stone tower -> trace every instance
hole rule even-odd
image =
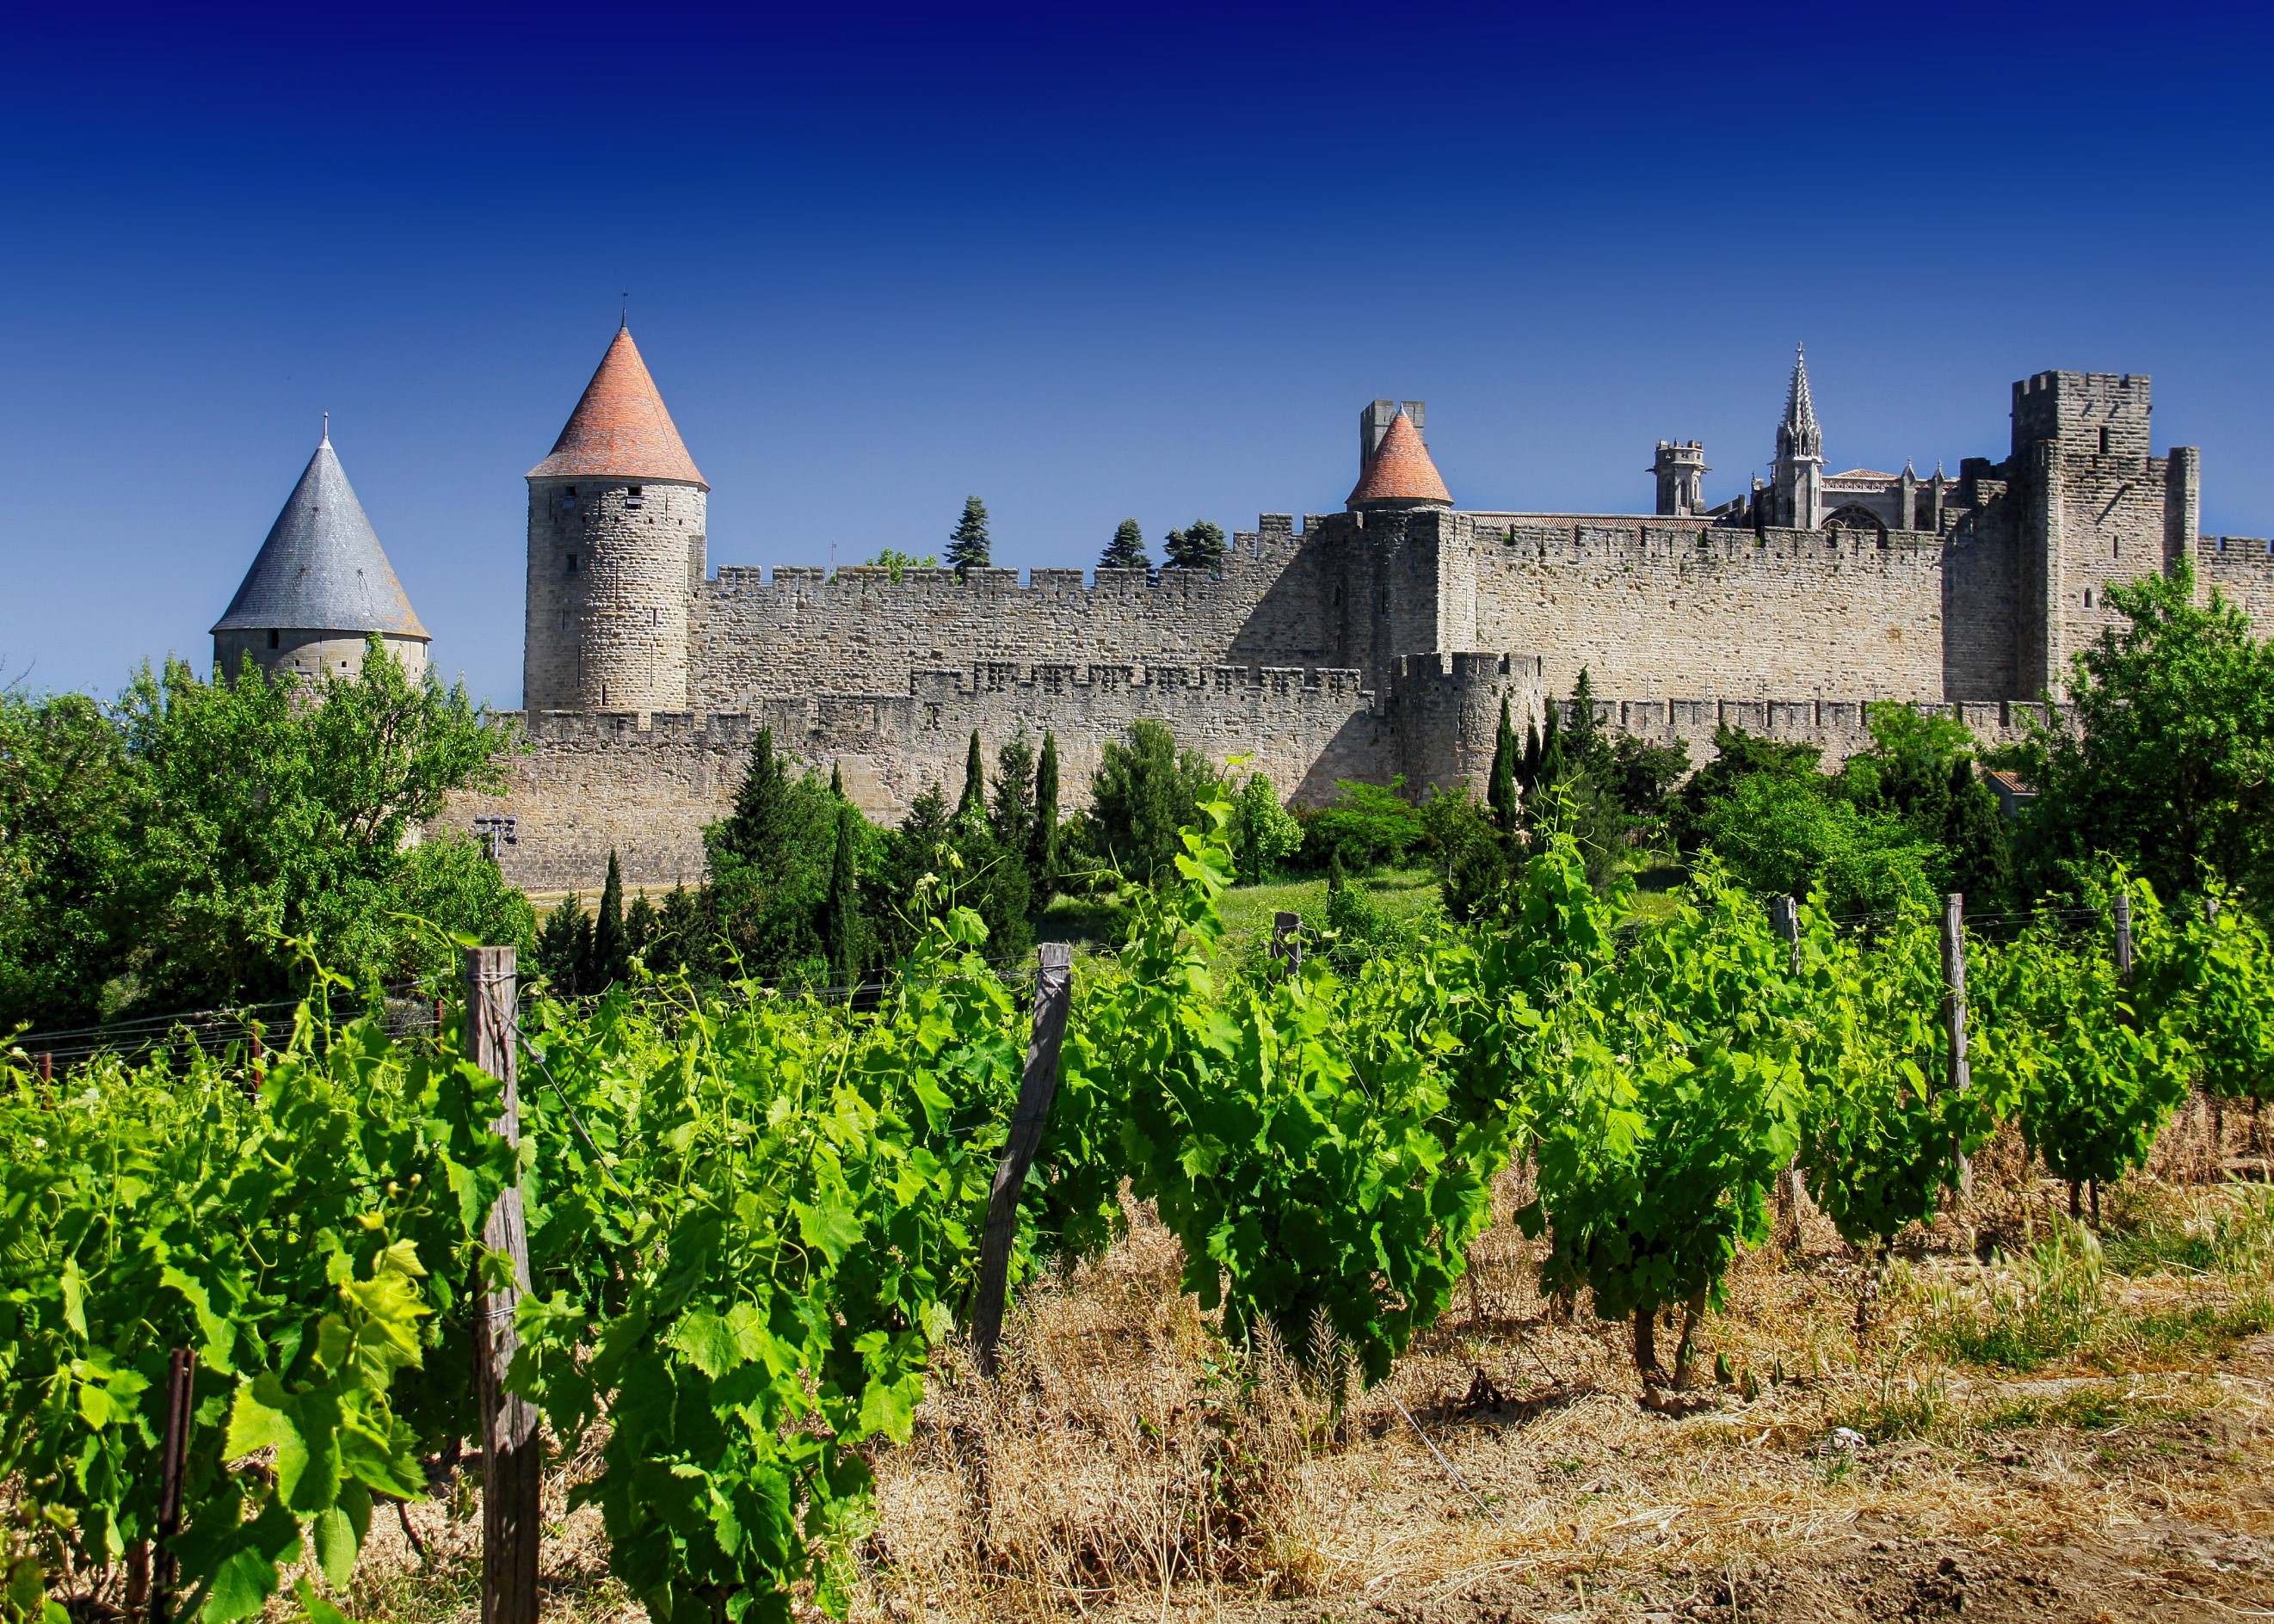
[[[2150,379],[2146,375],[2047,372],[2014,385],[2010,473],[2019,499],[2020,592],[2016,671],[2021,692],[2063,691],[2072,654],[2120,619],[2106,604],[2108,585],[2169,571],[2193,544],[2200,522],[2200,453],[2195,447],[2173,447],[2165,458],[2152,455]]]
[[[1811,530],[1820,527],[1824,515],[1822,436],[1814,411],[1803,350],[1798,351],[1788,390],[1788,402],[1776,434],[1776,455],[1771,468],[1772,524],[1784,528]]]
[[[548,457],[530,471],[523,703],[528,710],[682,710],[689,705],[689,616],[691,598],[706,574],[707,485],[694,464],[626,327],[620,327]]]
[[[1676,442],[1658,441],[1653,471],[1656,477],[1656,515],[1661,516],[1684,516],[1703,513],[1702,477],[1708,470],[1699,441]]]
[[[369,635],[376,632],[407,673],[416,678],[425,669],[429,635],[417,617],[331,445],[327,430],[222,617],[213,626],[215,679],[233,680],[247,657],[272,674],[289,672],[308,679],[323,673],[351,675],[360,670]]]
[[[1451,497],[1427,448],[1421,432],[1424,402],[1404,402],[1392,412],[1390,401],[1375,401],[1362,415],[1362,454],[1360,478],[1345,502],[1351,511],[1387,511],[1423,508],[1451,508]]]

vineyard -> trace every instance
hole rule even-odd
[[[594,1000],[516,996],[508,957],[479,951],[440,1019],[407,1022],[329,981],[256,1041],[207,1030],[57,1068],[25,1045],[0,1083],[0,1359],[10,1622],[418,1615],[397,1547],[458,1541],[490,1624],[569,1605],[545,1549],[573,1526],[625,1597],[660,1621],[1079,1611],[1284,1603],[1455,1575],[1518,1576],[1585,1610],[1591,1572],[1683,1573],[1690,1598],[1737,1613],[1747,1595],[1734,1563],[1807,1541],[1841,1494],[1887,1502],[1886,1478],[1969,1426],[2122,1428],[2187,1413],[2180,1389],[2274,1327],[2274,1210],[2229,1176],[2230,1133],[2274,1088],[2274,955],[2250,909],[2218,892],[2181,902],[2117,872],[2102,895],[2024,917],[1768,908],[1706,858],[1663,918],[1638,927],[1623,888],[1598,894],[1570,838],[1541,838],[1463,924],[1383,948],[1295,924],[1266,940],[1227,936],[1231,807],[1213,804],[1113,952],[1044,952],[1043,973],[992,959],[976,914],[951,909],[888,978],[815,994],[642,979]],[[1346,1505],[1368,1451],[1394,1447],[1432,1534],[1393,1561],[1352,1556]],[[1682,1512],[1722,1496],[1782,1507],[1733,1531],[1684,1536]],[[1984,1398],[1985,1376],[2075,1370]],[[2165,1270],[2153,1304],[2119,1282]],[[455,1533],[480,1482],[480,1538]],[[1806,1309],[1805,1348],[1771,1328]],[[1645,1462],[1690,1460],[1678,1489]]]

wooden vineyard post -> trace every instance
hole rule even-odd
[[[509,1261],[510,1279],[482,1296],[476,1339],[477,1378],[483,1425],[484,1540],[480,1624],[537,1624],[541,1453],[536,1410],[526,1400],[504,1391],[503,1383],[516,1348],[514,1313],[529,1282],[526,1229],[518,1185],[502,1191],[485,1223],[484,1245]],[[470,1056],[478,1067],[503,1082],[503,1115],[493,1126],[511,1144],[518,1141],[516,949],[509,946],[468,949],[463,962]]]
[[[1948,1085],[1953,1093],[1964,1093],[1970,1085],[1970,1068],[1968,1052],[1966,971],[1963,930],[1963,894],[1949,893],[1945,896],[1941,931],[1941,954],[1946,983],[1944,1010],[1948,1052]],[[1970,1200],[1972,1194],[1971,1160],[1962,1152],[1959,1158],[1960,1192],[1962,1199]]]
[[[2224,1094],[2215,1090],[2206,1090],[2210,1094],[2211,1124],[2210,1164],[2205,1182],[2216,1184],[2224,1182],[2225,1176],[2225,1135]],[[2206,925],[2216,928],[2219,911],[2219,899],[2215,897],[2206,897],[2203,905]]]
[[[153,1624],[167,1624],[179,1572],[178,1560],[169,1543],[181,1531],[184,1478],[192,1418],[195,1359],[190,1349],[177,1347],[169,1355],[164,1430],[162,1440],[161,1484],[155,1528],[156,1553],[151,1577]]]
[[[1302,961],[1301,918],[1299,913],[1281,911],[1276,913],[1271,940],[1272,958],[1285,964],[1290,977],[1299,974]]]
[[[1797,1251],[1801,1241],[1799,1207],[1801,1177],[1796,1150],[1793,1161],[1778,1174],[1774,1192],[1777,1235],[1785,1251]],[[1769,907],[1773,929],[1789,945],[1788,974],[1796,974],[1801,961],[1796,900],[1788,895],[1773,898]]]
[[[2131,900],[2127,891],[2120,890],[2112,899],[2112,911],[2115,936],[2115,962],[2120,981],[2128,983],[2132,974],[2134,961]]]
[[[997,1370],[997,1350],[1007,1293],[1007,1273],[1016,1230],[1019,1195],[1039,1145],[1058,1084],[1061,1048],[1070,1011],[1072,983],[1070,944],[1047,943],[1038,949],[1038,975],[1030,1042],[1003,1157],[991,1187],[973,1308],[973,1339],[982,1372],[991,1377]]]

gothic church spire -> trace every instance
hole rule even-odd
[[[1778,434],[1778,458],[1821,455],[1821,431],[1814,410],[1803,346],[1798,346],[1782,421]]]

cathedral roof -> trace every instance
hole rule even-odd
[[[669,480],[709,489],[688,452],[626,326],[619,329],[549,455],[526,476],[531,478],[581,477]]]
[[[1426,502],[1450,505],[1451,497],[1412,419],[1402,410],[1393,417],[1345,505],[1353,508],[1374,504]]]
[[[428,640],[326,434],[280,513],[223,616],[211,631],[291,629],[374,632],[418,640]]]

